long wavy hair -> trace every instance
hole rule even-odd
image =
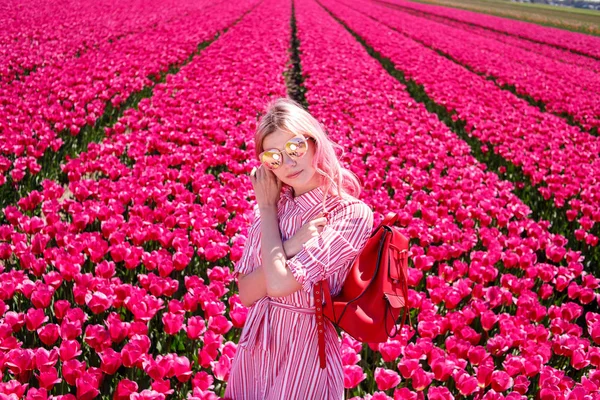
[[[343,147],[329,139],[328,135],[322,126],[312,115],[293,100],[288,98],[277,98],[268,104],[266,112],[261,118],[255,132],[255,156],[257,160],[263,149],[263,142],[264,138],[278,130],[308,137],[312,137],[316,146],[312,165],[321,176],[320,185],[325,195],[323,201],[324,205],[328,193],[342,197],[344,192],[356,198],[361,194],[361,183],[354,173],[342,166],[336,153],[336,148],[341,150],[340,158],[344,153]],[[337,194],[332,191],[333,183],[337,186]]]

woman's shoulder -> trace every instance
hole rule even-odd
[[[334,214],[342,212],[349,215],[353,215],[362,216],[366,218],[373,218],[373,211],[370,205],[360,199],[353,196],[348,193],[343,192],[341,197],[337,196],[334,207],[328,211]]]

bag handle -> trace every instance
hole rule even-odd
[[[391,212],[389,212],[385,217],[381,223],[381,225],[391,226],[395,224],[397,221],[398,217],[397,213]]]

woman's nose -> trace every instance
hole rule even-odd
[[[284,153],[284,162],[285,164],[296,165],[296,161],[289,156],[290,155],[286,153],[288,152],[282,152],[283,155]]]

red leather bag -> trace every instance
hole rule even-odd
[[[397,220],[396,213],[389,213],[373,233],[360,253],[355,259],[339,294],[331,298],[327,280],[322,280],[313,286],[317,323],[320,365],[321,369],[326,367],[324,331],[324,316],[355,339],[365,343],[385,343],[389,337],[395,337],[404,324],[409,311],[408,302],[408,240],[394,225]],[[402,311],[402,320],[399,327],[395,325]],[[395,334],[390,333],[395,327]]]

